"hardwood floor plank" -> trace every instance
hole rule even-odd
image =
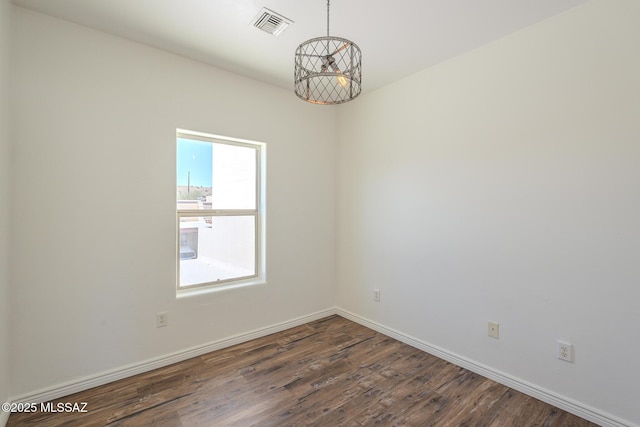
[[[328,414],[339,409],[349,402],[357,401],[358,397],[371,388],[372,376],[378,374],[372,374],[370,370],[364,368],[354,372],[351,370],[346,371],[339,380],[330,383],[316,394],[308,395],[301,399],[290,405],[288,412],[287,425],[306,425],[313,424],[322,420],[327,420]],[[340,423],[335,422],[328,425],[337,425]],[[378,376],[379,381],[385,379]]]
[[[509,426],[590,427],[594,424],[350,321],[338,316],[332,316],[300,326],[65,397],[52,402],[87,402],[88,413],[41,412],[11,414],[7,426],[160,426],[165,427],[198,426],[369,426]]]

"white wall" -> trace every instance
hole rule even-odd
[[[15,105],[14,222],[14,274],[12,306],[14,316],[11,362],[14,381],[11,393],[16,396],[292,319],[332,307],[335,281],[334,254],[335,138],[327,138],[325,133],[309,132],[309,123],[335,121],[335,111],[301,103],[292,93],[151,48],[21,9],[16,7],[15,34]],[[181,128],[267,142],[267,285],[175,300],[175,128]],[[168,311],[169,327],[155,328],[155,313]]]
[[[596,0],[482,48],[391,85],[344,106],[339,115],[338,277],[338,306],[447,351],[623,419],[640,424],[639,330],[640,178],[640,3],[633,0]],[[555,359],[555,340],[566,339],[575,345],[574,365]],[[500,322],[500,340],[487,338],[487,320]],[[381,288],[381,302],[373,303],[373,288]]]
[[[9,376],[9,281],[9,242],[10,188],[9,184],[11,163],[10,158],[10,121],[9,117],[10,93],[9,75],[10,63],[11,8],[9,0],[0,0],[0,403],[6,401],[10,395]],[[0,421],[3,416],[0,412]]]

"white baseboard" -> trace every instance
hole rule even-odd
[[[252,331],[148,360],[64,383],[10,399],[11,402],[22,402],[39,403],[59,398],[118,380],[159,368],[194,357],[262,337],[332,315],[336,314],[440,358],[564,410],[605,427],[634,427],[631,423],[609,414],[530,383],[425,342],[340,308],[336,307]],[[4,427],[9,417],[8,413],[0,412],[0,426]]]
[[[118,380],[166,366],[211,352],[259,338],[291,328],[332,315],[336,314],[336,308],[331,308],[287,321],[199,346],[193,347],[166,355],[100,373],[39,390],[12,398],[10,402],[17,402],[40,403],[59,398]],[[3,421],[0,416],[0,426],[4,426]]]
[[[416,348],[490,379],[585,419],[605,427],[633,427],[632,423],[553,392],[523,380],[494,369],[420,340],[362,317],[340,308],[336,308],[336,314]]]

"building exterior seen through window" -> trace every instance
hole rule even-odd
[[[258,278],[263,270],[261,264],[262,231],[261,210],[262,205],[261,184],[262,144],[184,131],[177,131],[177,232],[178,290],[204,286],[211,286],[250,280]]]

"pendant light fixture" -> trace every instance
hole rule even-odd
[[[329,36],[329,18],[330,0],[327,0],[327,36],[310,39],[299,45],[295,53],[295,67],[294,76],[295,92],[297,96],[304,100],[312,103],[325,105],[338,104],[350,101],[357,97],[361,91],[361,76],[362,72],[360,48],[350,40]]]

